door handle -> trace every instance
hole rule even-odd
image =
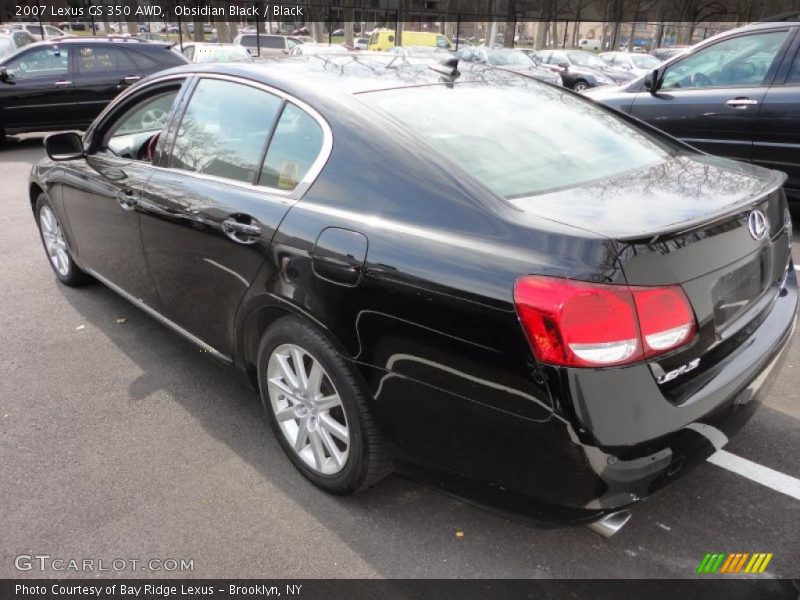
[[[122,80],[127,84],[131,84],[136,82],[140,80],[142,78],[139,76],[127,76]]]
[[[746,107],[757,105],[759,101],[752,99],[743,97],[741,98],[736,98],[728,100],[725,104],[734,108],[742,110],[748,108]]]
[[[116,197],[117,201],[122,209],[128,211],[134,210],[139,203],[139,198],[131,189],[125,189],[117,192]]]
[[[223,231],[229,238],[238,243],[247,244],[254,243],[261,234],[262,230],[251,217],[240,215],[240,220],[230,217],[222,221],[221,226]],[[250,222],[243,222],[248,219]]]
[[[72,85],[72,81],[66,80],[59,80],[54,83],[55,86],[60,87],[64,87]]]

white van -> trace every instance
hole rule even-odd
[[[600,51],[601,47],[601,42],[597,39],[580,39],[578,43],[578,47],[583,50],[592,51]]]

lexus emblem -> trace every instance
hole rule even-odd
[[[749,231],[752,238],[757,241],[763,239],[766,234],[768,229],[767,220],[764,214],[759,210],[753,210],[750,214],[748,220]]]

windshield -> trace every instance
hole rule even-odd
[[[660,61],[656,58],[650,55],[642,55],[632,54],[631,58],[636,68],[647,69],[652,69],[658,67]]]
[[[533,61],[521,52],[509,51],[493,51],[488,54],[488,63],[495,66],[522,66],[529,67],[533,65]]]
[[[596,68],[606,68],[608,65],[601,59],[595,55],[587,52],[571,52],[567,55],[571,63],[578,66]]]
[[[578,186],[597,179],[608,178],[626,171],[652,166],[667,160],[669,150],[641,131],[615,116],[571,94],[531,80],[508,85],[488,85],[477,83],[467,83],[394,89],[360,94],[360,98],[411,129],[427,141],[433,148],[500,195],[509,198],[523,197],[557,189]]]

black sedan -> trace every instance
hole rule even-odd
[[[0,61],[0,144],[5,139],[5,135],[33,131],[45,131],[86,128],[111,100],[124,89],[149,74],[187,62],[185,58],[170,50],[170,45],[129,38],[101,38],[78,37],[58,39],[29,45]]]
[[[535,53],[533,58],[540,66],[555,72],[559,74],[565,87],[581,92],[595,87],[625,83],[635,79],[635,75],[623,70],[610,67],[606,62],[591,52],[580,50],[543,50]]]
[[[588,96],[633,115],[706,152],[781,170],[787,174],[786,193],[792,201],[800,201],[800,52],[800,23],[796,22],[754,24],[710,38],[658,68],[654,73],[621,87],[592,90]]]
[[[791,226],[778,172],[708,156],[566,90],[522,76],[464,79],[453,69],[408,65],[387,55],[384,69],[332,54],[265,63],[193,65],[155,75],[119,96],[85,133],[53,134],[44,141],[49,157],[33,167],[29,201],[52,269],[66,286],[99,280],[209,354],[242,369],[257,387],[276,436],[298,471],[325,491],[344,495],[373,485],[393,469],[479,503],[539,520],[620,525],[626,507],[672,481],[724,444],[757,408],[783,357],[794,327],[799,293],[790,253]]]

